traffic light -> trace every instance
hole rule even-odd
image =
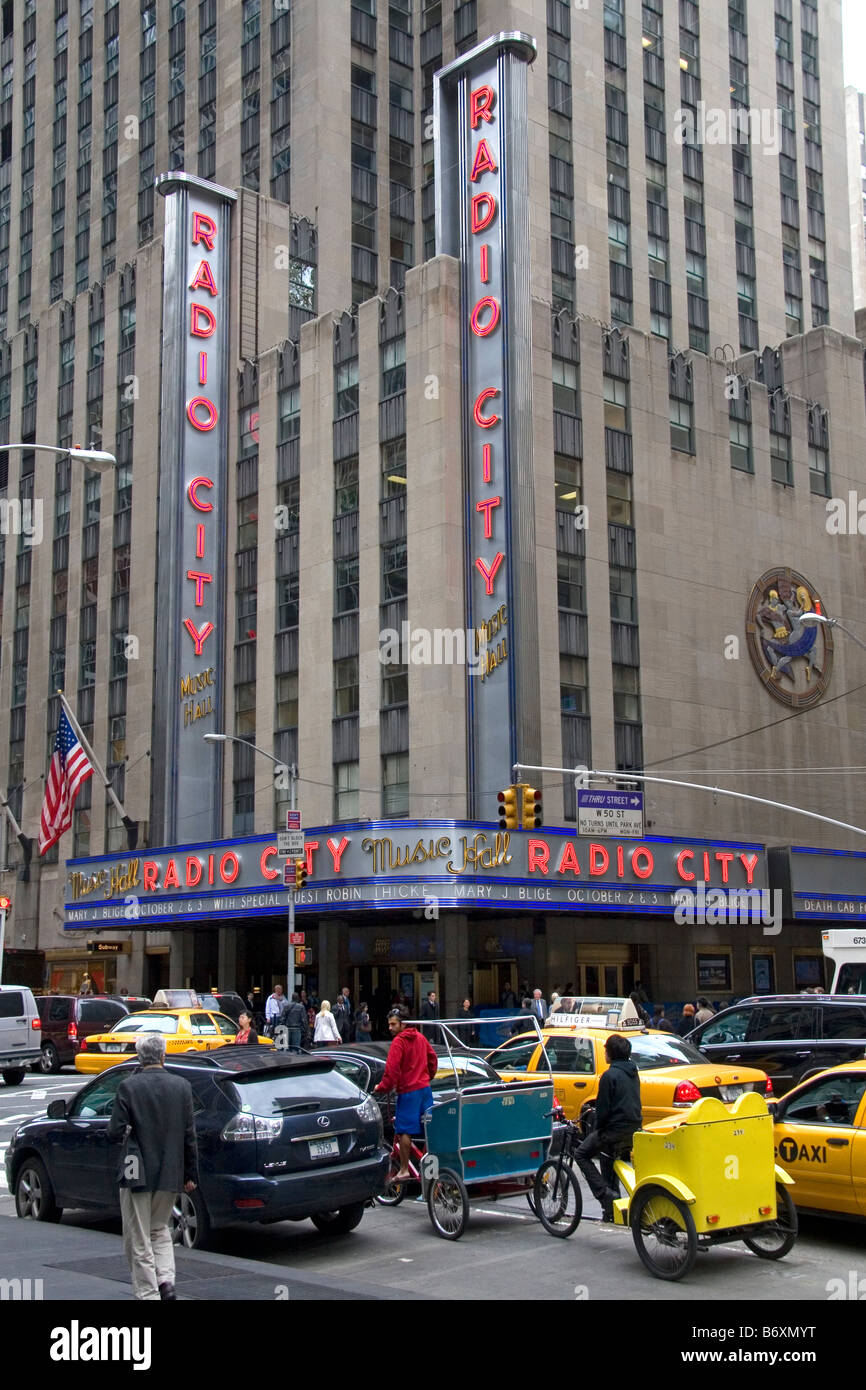
[[[294,948],[295,954],[295,967],[308,967],[312,965],[312,948],[307,946]]]
[[[543,820],[543,812],[541,795],[540,791],[530,787],[524,787],[522,794],[522,828],[526,830],[541,827]]]
[[[499,822],[500,830],[514,830],[519,829],[518,800],[516,787],[512,786],[498,793],[499,813]]]
[[[306,884],[308,875],[307,874],[306,863],[304,859],[297,859],[295,862],[295,881],[294,885],[296,890],[302,889]]]

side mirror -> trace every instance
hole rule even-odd
[[[51,1119],[65,1119],[67,1114],[66,1101],[62,1099],[56,1099],[50,1102],[47,1109],[47,1116]]]

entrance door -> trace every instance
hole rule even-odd
[[[503,994],[507,988],[511,988],[517,997],[518,987],[517,961],[475,962],[473,968],[472,999],[474,1008],[496,1008],[500,1007]]]
[[[574,993],[579,995],[625,997],[634,989],[636,966],[631,957],[631,949],[625,945],[578,945],[577,952],[577,974]]]

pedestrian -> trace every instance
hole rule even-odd
[[[438,1067],[438,1058],[432,1046],[415,1027],[406,1026],[404,1013],[399,1008],[390,1010],[388,1021],[392,1041],[388,1053],[385,1071],[374,1093],[396,1090],[397,1096],[394,1123],[400,1158],[400,1167],[393,1181],[404,1181],[412,1177],[408,1168],[413,1136],[420,1135],[422,1128],[422,1115],[433,1107],[433,1095],[430,1083],[435,1075]]]
[[[643,1006],[638,990],[634,990],[630,993],[629,998],[641,1023],[645,1027],[650,1026],[651,1021],[650,1016]]]
[[[343,987],[334,1004],[333,1016],[342,1041],[347,1044],[351,1038],[353,1015],[349,987]]]
[[[520,1014],[517,1017],[511,1030],[511,1035],[513,1036],[535,1031],[529,1029],[529,1024],[533,1017],[532,1005],[534,1000],[527,996],[522,1001]]]
[[[537,1018],[541,1025],[546,1021],[549,1012],[547,1003],[542,996],[541,990],[537,988],[533,991],[532,1002],[532,1015]]]
[[[420,1016],[421,1020],[428,1021],[440,1018],[441,1014],[435,991],[431,990],[427,994],[425,1001],[421,1004]],[[427,1027],[423,1030],[425,1035],[434,1046],[441,1042],[441,1031],[435,1027]]]
[[[613,1159],[632,1148],[634,1132],[642,1127],[642,1114],[638,1070],[631,1058],[631,1042],[620,1034],[612,1034],[605,1042],[605,1056],[609,1065],[600,1078],[596,1102],[596,1126],[575,1150],[575,1159],[595,1198],[601,1203],[604,1222],[613,1221],[613,1202],[619,1194],[613,1170]],[[591,1161],[598,1154],[602,1155],[599,1168]]]
[[[275,1028],[280,1018],[285,1002],[282,986],[277,984],[265,1004],[265,1032],[268,1037],[273,1037]]]
[[[715,1012],[711,1007],[708,1000],[704,997],[699,997],[697,1001],[698,1008],[695,1017],[695,1025],[696,1027],[706,1022],[711,1018],[715,1016]]]
[[[324,1047],[335,1045],[342,1041],[340,1033],[328,1000],[322,1000],[320,1011],[316,1016],[314,1032],[314,1041],[317,1046]]]
[[[120,988],[120,995],[121,999],[125,1000],[128,996],[129,990],[125,987]]]
[[[654,1025],[657,1030],[672,1033],[674,1032],[674,1024],[666,1017],[664,1006],[659,1006]]]
[[[243,1045],[257,1045],[259,1040],[258,1035],[254,1027],[251,1014],[246,1011],[242,1011],[239,1017],[238,1026],[238,1031],[235,1038],[235,1043]]]
[[[460,1040],[468,1047],[474,1047],[478,1045],[478,1034],[471,999],[467,997],[463,1001],[459,1017],[463,1025],[459,1031]]]
[[[514,1009],[518,1007],[518,999],[510,983],[507,983],[502,991],[501,1000],[501,1005],[503,1009]]]
[[[548,1018],[552,1015],[560,1011],[561,1005],[561,995],[555,991],[551,995],[550,1008]]]
[[[684,1037],[696,1027],[695,1016],[695,1006],[690,1003],[686,1003],[683,1007],[682,1015],[676,1026],[675,1032],[681,1037]]]
[[[85,973],[82,978],[81,984],[79,990],[79,996],[91,996],[94,992],[91,977],[89,974]]]
[[[359,1043],[363,1043],[371,1041],[372,1033],[372,1025],[367,1003],[360,1001],[358,1010],[355,1016],[355,1041]]]
[[[292,1000],[285,1006],[281,1015],[280,1022],[287,1030],[287,1050],[294,1053],[299,1053],[303,1043],[309,1036],[309,1028],[307,1012],[302,1003],[298,991],[292,994]]]
[[[193,1109],[193,1093],[189,1082],[164,1070],[165,1040],[162,1034],[148,1032],[138,1035],[135,1045],[140,1067],[119,1084],[107,1131],[109,1141],[125,1140],[119,1174],[124,1250],[132,1275],[134,1297],[140,1301],[176,1300],[174,1248],[168,1224],[180,1189],[191,1194],[198,1182],[198,1162]]]

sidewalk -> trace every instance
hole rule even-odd
[[[29,1298],[40,1297],[46,1301],[133,1301],[130,1277],[119,1236],[60,1224],[38,1223],[13,1217],[0,1217],[0,1280],[30,1280]],[[176,1249],[176,1287],[179,1300],[222,1301],[417,1300],[421,1295],[359,1281],[327,1278],[296,1272],[287,1267],[212,1253]],[[16,1294],[3,1285],[3,1301],[14,1299]],[[41,1292],[34,1282],[42,1279]]]

